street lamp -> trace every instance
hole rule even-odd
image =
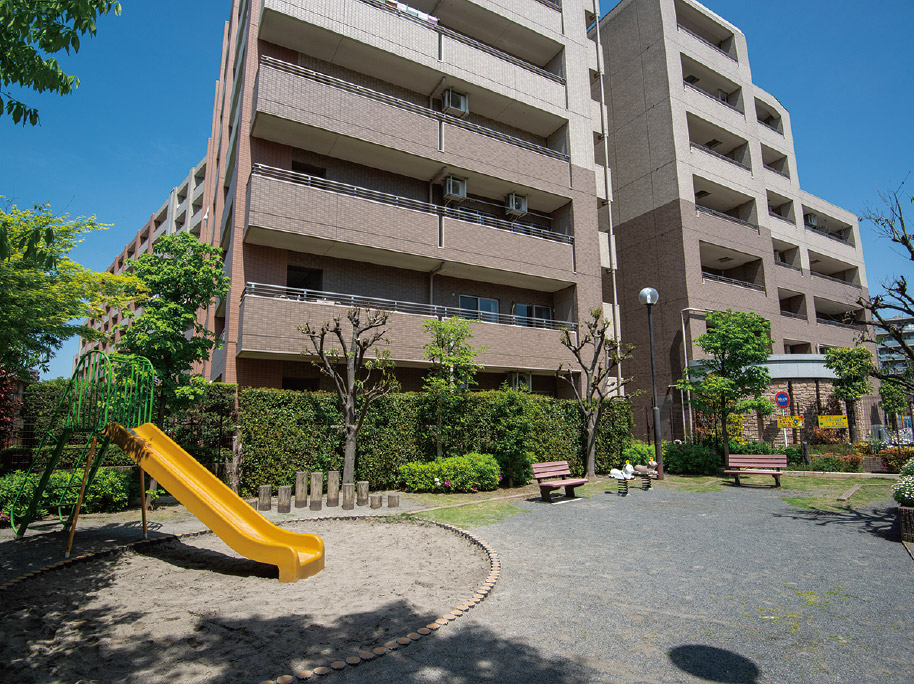
[[[654,341],[652,314],[652,307],[659,301],[659,294],[655,289],[648,287],[641,290],[639,294],[639,300],[647,309],[649,333],[649,341],[651,368],[653,407],[653,428],[655,448],[655,459],[657,463],[657,480],[664,479],[662,452],[660,424],[660,410],[657,397],[657,388],[655,364]]]

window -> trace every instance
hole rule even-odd
[[[463,309],[478,312],[478,316],[473,317],[479,320],[490,322],[498,322],[499,303],[497,299],[491,299],[480,297],[460,295],[459,300],[459,307]]]
[[[319,380],[316,378],[305,378],[283,377],[282,382],[282,389],[287,390],[314,392],[318,391],[319,387]]]
[[[287,287],[308,290],[322,290],[322,271],[318,269],[312,269],[296,266],[288,266],[287,271]]]
[[[308,163],[292,160],[291,169],[293,172],[305,174],[315,177],[322,178],[326,178],[326,169]]]
[[[536,327],[544,327],[544,323],[552,319],[552,311],[551,307],[538,305],[516,304],[514,307],[514,313],[517,318],[517,325]]]

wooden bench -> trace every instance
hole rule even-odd
[[[582,478],[571,478],[571,472],[567,461],[551,462],[532,464],[533,475],[539,484],[542,500],[552,503],[551,492],[564,487],[566,497],[575,497],[574,488],[586,484],[589,480]]]
[[[734,476],[736,485],[741,486],[740,477],[751,475],[772,475],[775,481],[775,487],[780,487],[781,470],[786,469],[787,465],[787,455],[737,455],[731,454],[729,458],[729,467],[724,470],[724,474]]]

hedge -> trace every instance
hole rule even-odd
[[[504,472],[506,467],[514,479],[526,481],[529,477],[529,463],[567,459],[574,473],[583,473],[583,422],[577,403],[511,390],[459,394],[440,407],[442,456],[459,456],[474,452],[492,454]],[[238,392],[244,461],[240,486],[244,495],[254,495],[261,484],[293,485],[296,471],[342,470],[342,418],[334,393],[247,388]],[[435,461],[437,455],[439,406],[422,393],[399,393],[378,399],[369,410],[359,436],[355,479],[369,481],[372,489],[397,488],[400,484],[400,467],[406,463]],[[630,404],[623,400],[610,402],[598,432],[596,465],[599,472],[606,472],[620,462],[622,451],[631,441],[632,418]]]

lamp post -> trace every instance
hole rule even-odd
[[[659,301],[659,294],[655,289],[648,287],[641,290],[639,294],[639,300],[647,309],[649,333],[649,341],[652,383],[653,411],[653,429],[655,448],[655,459],[657,463],[657,480],[664,479],[662,452],[660,424],[660,410],[657,397],[657,388],[655,364],[654,341],[652,314],[652,307]]]

